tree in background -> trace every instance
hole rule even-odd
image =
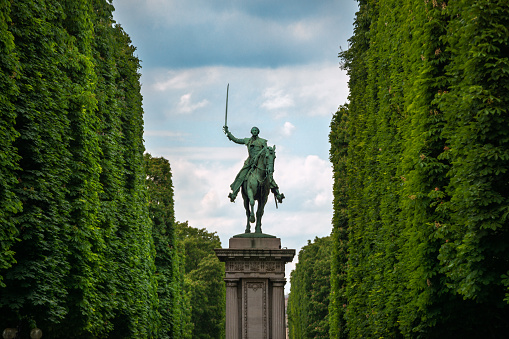
[[[178,237],[185,251],[185,288],[189,298],[190,298],[192,331],[192,338],[215,339],[224,338],[225,322],[225,297],[226,291],[224,282],[225,270],[224,266],[215,255],[214,248],[221,248],[221,243],[219,238],[215,233],[211,233],[203,229],[199,229],[189,226],[187,221],[183,223],[177,223],[177,227]]]
[[[509,36],[507,26],[509,10],[505,1],[429,1],[361,0],[349,49],[339,54],[349,75],[350,93],[348,107],[338,109],[331,124],[331,158],[334,170],[334,201],[331,312],[331,337],[501,337],[508,331],[509,303],[509,226],[508,222],[509,190],[509,138],[507,109],[509,102]]]
[[[329,338],[329,319],[328,312],[329,302],[331,266],[331,240],[329,236],[322,238],[316,238],[312,244],[308,239],[308,244],[302,248],[299,254],[299,260],[294,271],[291,274],[291,289],[288,301],[288,305],[287,309],[290,338],[300,339],[309,338]]]
[[[178,241],[174,213],[174,197],[171,168],[168,160],[161,157],[153,157],[146,152],[144,156],[146,171],[146,183],[149,199],[149,215],[153,222],[153,236],[156,253],[155,261],[156,267],[156,275],[158,286],[159,312],[161,316],[160,326],[158,332],[158,338],[190,338],[190,333],[187,328],[190,321],[191,312],[188,306],[189,302],[184,290],[184,260],[185,256],[183,245]]]

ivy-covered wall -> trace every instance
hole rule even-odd
[[[113,20],[111,2],[104,0],[30,0],[16,1],[0,0],[0,186],[0,315],[0,328],[19,327],[25,332],[36,326],[42,329],[45,337],[57,338],[106,337],[114,338],[155,337],[160,326],[152,223],[149,217],[143,160],[143,116],[138,69],[140,65],[129,37]]]
[[[402,2],[393,0],[360,0],[349,50],[340,54],[344,68],[349,72],[350,102],[338,110],[331,123],[331,158],[334,168],[334,196],[332,284],[330,311],[330,338],[363,337],[501,337],[508,331],[509,305],[509,122],[509,6],[503,0],[411,0]]]

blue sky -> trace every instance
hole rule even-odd
[[[339,105],[346,103],[348,94],[347,76],[339,67],[338,55],[340,48],[347,49],[357,5],[355,0],[244,0],[114,0],[114,17],[130,36],[142,62],[141,76],[145,126],[144,140],[147,151],[154,156],[163,156],[171,162],[175,191],[175,210],[177,221],[188,221],[191,226],[217,232],[224,247],[228,247],[228,238],[244,231],[246,220],[240,194],[236,203],[231,203],[227,197],[230,185],[247,156],[247,147],[230,142],[223,133],[226,87],[229,82],[228,127],[237,138],[249,137],[251,127],[259,126],[261,137],[278,148],[274,177],[286,198],[276,211],[272,196],[267,204],[262,226],[263,232],[281,237],[283,247],[299,249],[312,239],[330,234],[332,213],[332,170],[328,158],[329,147],[328,138],[330,120]],[[287,272],[294,268],[294,264],[287,265]]]

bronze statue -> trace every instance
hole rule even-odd
[[[228,93],[229,83],[227,89],[226,101],[225,124],[223,129],[229,140],[239,144],[245,144],[248,149],[248,157],[245,161],[243,166],[230,186],[232,191],[228,196],[233,203],[239,191],[241,188],[247,219],[247,223],[245,233],[251,233],[250,223],[256,222],[255,233],[261,234],[261,220],[270,190],[274,194],[277,208],[277,202],[281,203],[285,196],[279,192],[279,188],[273,178],[275,155],[275,146],[271,147],[267,146],[267,140],[263,139],[258,136],[260,132],[256,126],[251,129],[251,138],[238,139],[228,130],[227,123]],[[259,201],[255,219],[254,207],[255,200]]]
[[[275,146],[271,147],[267,146],[267,140],[259,137],[259,130],[256,126],[251,129],[252,138],[247,138],[239,139],[233,136],[226,125],[222,128],[230,141],[240,144],[245,144],[248,149],[248,157],[245,161],[243,166],[230,186],[232,191],[228,196],[233,203],[240,189],[242,189],[242,194],[244,201],[244,206],[246,210],[247,222],[245,233],[250,233],[250,223],[256,222],[255,233],[262,233],[261,228],[261,219],[263,215],[265,205],[268,199],[269,191],[273,193],[277,202],[281,203],[285,196],[281,193],[273,177],[275,154]],[[254,205],[256,199],[258,203],[255,220]]]

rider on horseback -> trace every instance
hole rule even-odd
[[[228,131],[228,127],[224,125],[223,129],[229,140],[230,140],[238,144],[245,144],[248,148],[249,157],[245,161],[243,167],[237,175],[234,181],[230,186],[233,192],[231,192],[228,196],[233,203],[234,201],[242,185],[242,184],[250,170],[255,166],[260,156],[265,156],[265,154],[268,150],[267,145],[267,140],[259,137],[258,138],[259,130],[256,126],[251,129],[252,138],[239,139],[234,137],[231,132]],[[270,189],[280,204],[285,197],[279,191],[278,186],[274,180],[272,171],[269,171],[269,177]]]

